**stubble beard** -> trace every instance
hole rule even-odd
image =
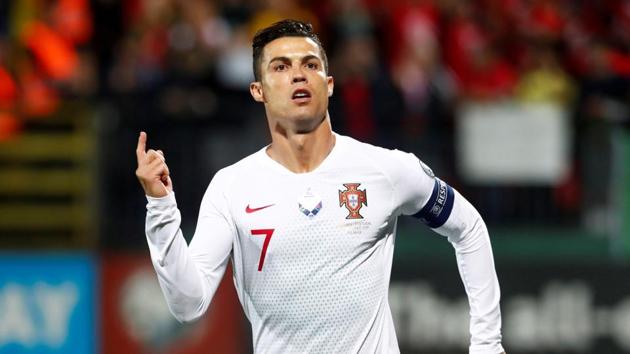
[[[318,128],[323,122],[325,119],[326,115],[325,113],[320,116],[322,117],[308,118],[299,118],[295,119],[295,132],[298,134],[306,134],[310,133]]]
[[[286,116],[275,120],[275,125],[274,129],[284,135],[289,132],[293,132],[295,134],[307,134],[316,130],[325,120],[327,116],[327,112],[325,109],[324,112],[312,114],[302,113],[303,112],[297,113],[293,116]]]

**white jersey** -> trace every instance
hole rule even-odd
[[[264,149],[218,172],[211,182],[202,202],[196,232],[189,246],[181,234],[179,213],[173,192],[164,198],[149,198],[146,229],[152,260],[170,309],[180,321],[194,320],[206,311],[230,259],[233,264],[233,278],[241,304],[252,326],[253,346],[256,353],[399,353],[398,345],[388,301],[388,291],[398,215],[415,215],[449,239],[455,247],[460,271],[471,305],[471,353],[501,353],[499,290],[487,231],[478,213],[464,198],[439,179],[412,154],[383,149],[336,134],[336,145],[319,167],[308,173],[294,174],[269,157]]]

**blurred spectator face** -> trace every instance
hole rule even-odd
[[[163,22],[164,18],[171,14],[173,10],[173,4],[172,0],[145,0],[142,2],[143,6],[145,19],[148,24],[157,24]]]
[[[468,1],[456,1],[454,7],[455,5],[454,12],[456,17],[466,18],[466,19],[474,17],[473,16],[473,5]]]
[[[350,74],[357,74],[366,76],[376,65],[376,57],[377,55],[373,40],[371,38],[363,37],[355,37],[345,40],[341,47],[342,49],[341,53],[344,70],[349,71]]]
[[[604,44],[598,43],[593,43],[589,51],[588,61],[589,67],[589,74],[594,77],[607,77],[611,75],[611,72],[608,61],[606,57],[606,48]]]
[[[487,69],[493,62],[496,59],[494,54],[491,49],[486,46],[482,46],[474,48],[470,51],[471,57],[471,63],[474,69],[478,71],[482,71]]]
[[[333,79],[326,73],[321,53],[315,41],[305,37],[282,37],[272,41],[264,47],[261,63],[261,81],[252,83],[250,87],[252,95],[256,101],[264,103],[267,117],[272,125],[276,123],[285,128],[294,131],[305,133],[314,130],[326,115],[328,104],[328,97],[332,94],[333,86]]]
[[[266,3],[269,8],[274,9],[281,12],[286,11],[291,11],[299,7],[295,0],[267,0]]]

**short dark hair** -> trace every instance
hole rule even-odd
[[[273,40],[284,37],[306,37],[311,39],[318,45],[323,61],[324,68],[326,73],[328,72],[328,60],[324,49],[317,35],[313,31],[312,24],[290,19],[285,19],[260,30],[255,34],[252,45],[253,49],[253,67],[254,77],[256,81],[260,81],[261,77],[261,66],[262,54],[265,46]]]

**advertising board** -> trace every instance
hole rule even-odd
[[[206,314],[197,321],[189,324],[180,324],[169,311],[147,252],[140,254],[119,254],[105,255],[102,259],[102,303],[101,310],[103,343],[101,353],[106,354],[133,353],[190,354],[199,353],[220,353],[233,354],[244,353],[251,345],[251,339],[232,281],[232,270],[228,268],[225,276]]]
[[[568,265],[514,265],[497,267],[502,293],[503,340],[508,353],[522,354],[535,353],[605,353],[610,354],[630,352],[630,283],[628,279],[630,268],[626,266],[604,265]],[[414,273],[410,267],[405,268],[404,273],[392,281],[389,297],[401,350],[406,353],[465,353],[469,344],[469,309],[463,287],[456,270],[446,266],[429,266],[427,271]]]
[[[95,353],[97,340],[95,332],[95,305],[94,280],[95,268],[93,259],[90,255],[71,254],[2,253],[0,257],[0,353],[12,354],[33,353],[44,354],[61,353],[65,354],[82,353]]]

